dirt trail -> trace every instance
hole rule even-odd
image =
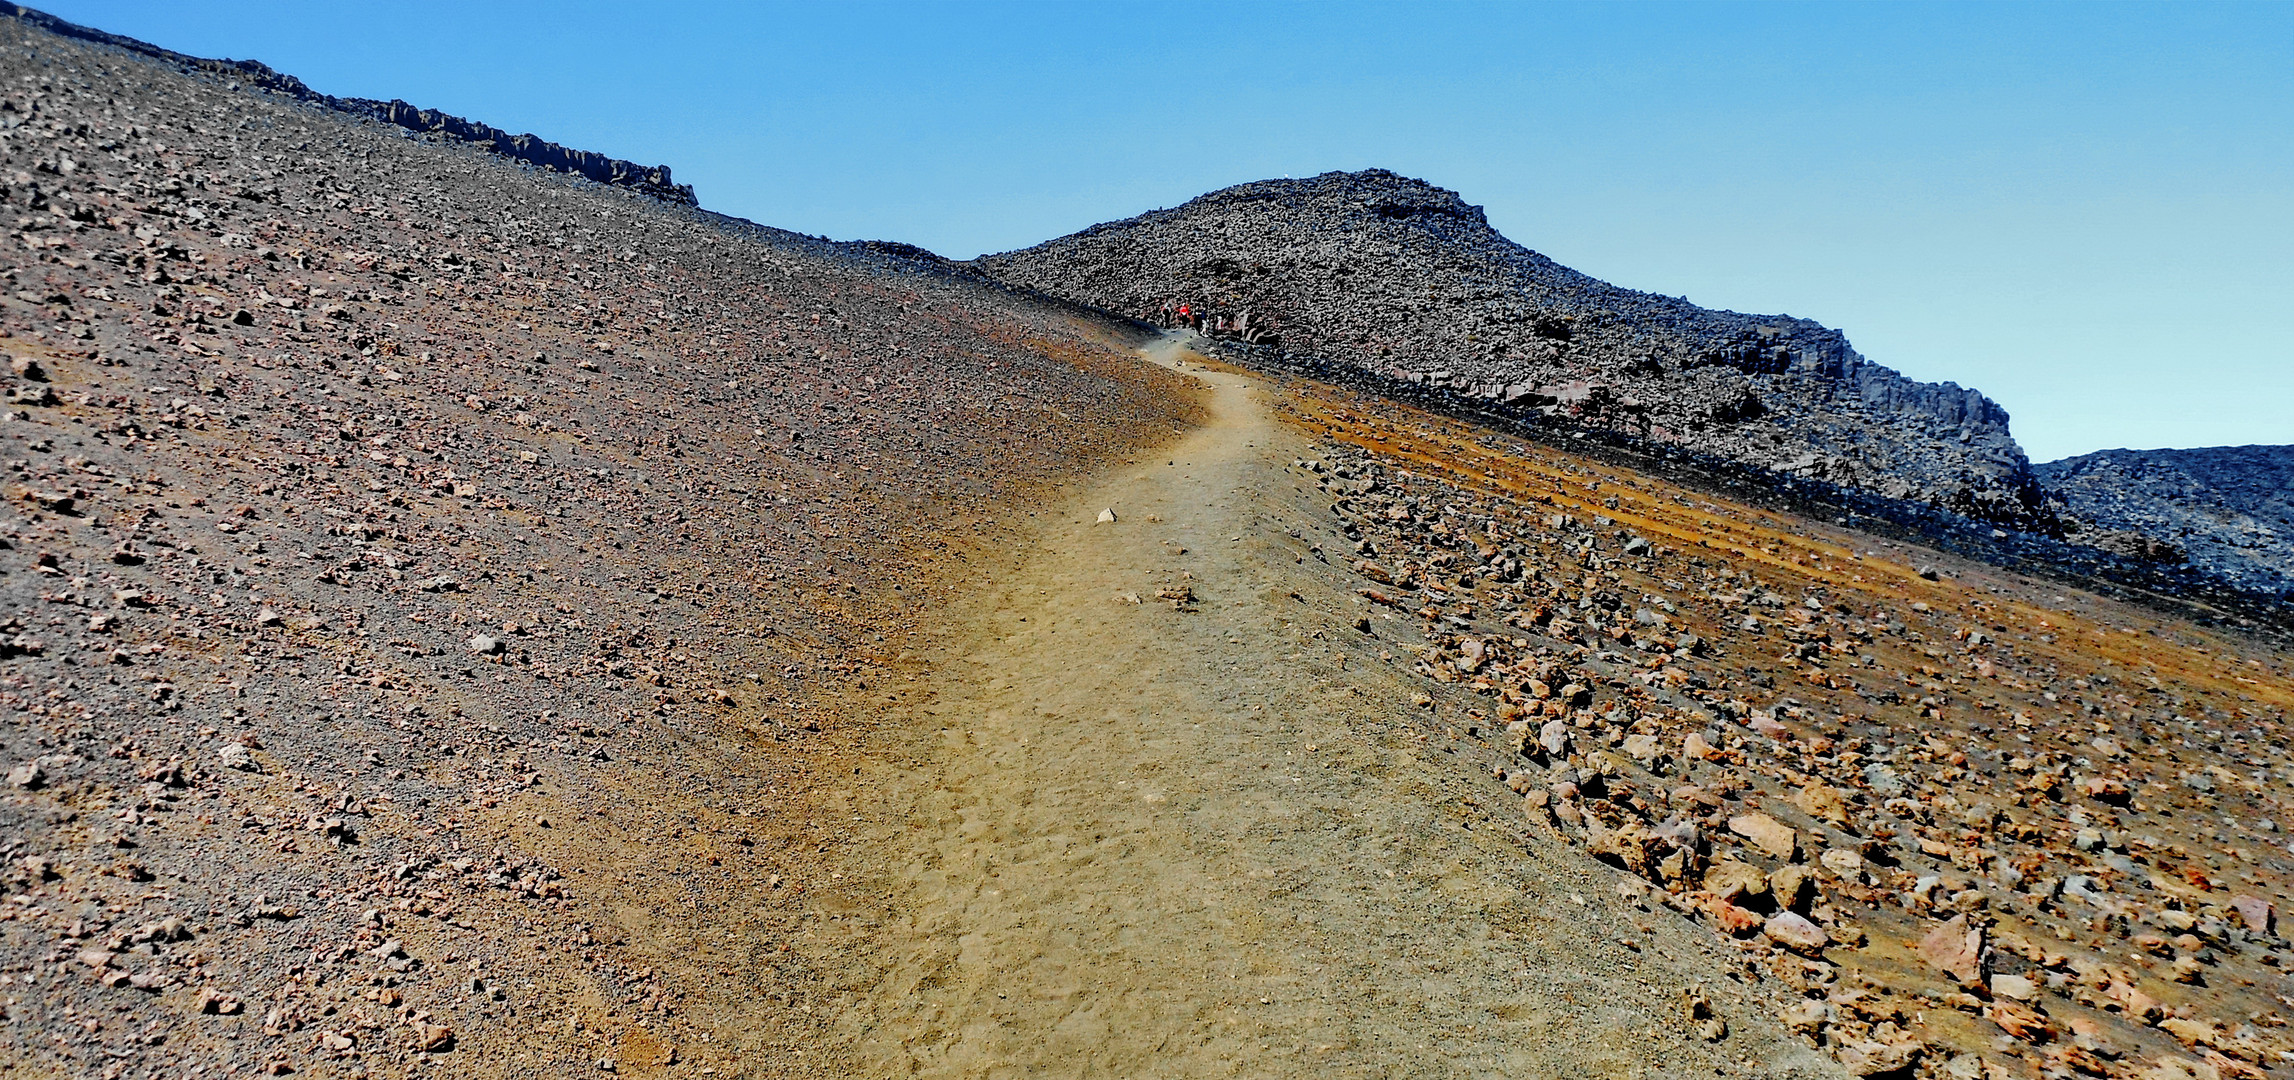
[[[970,627],[915,722],[929,733],[932,759],[893,785],[894,827],[857,870],[883,896],[883,924],[866,933],[880,969],[839,1022],[867,1076],[1593,1076],[1834,1075],[1834,1066],[1775,1027],[1702,936],[1618,901],[1610,871],[1527,829],[1518,806],[1470,778],[1488,762],[1466,759],[1410,701],[1399,663],[1380,660],[1408,624],[1378,619],[1370,636],[1354,628],[1363,602],[1309,546],[1346,550],[1289,465],[1315,447],[1276,419],[1248,375],[1208,370],[1170,339],[1148,350],[1157,362],[1195,372],[1211,386],[1211,421],[1151,460],[1105,477],[1043,529],[1038,547],[981,589]],[[1679,1008],[1683,988],[1702,983],[1735,1029],[1719,1044],[1699,1040]],[[1157,592],[1183,584],[1200,599],[1183,613]]]

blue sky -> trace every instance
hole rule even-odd
[[[809,233],[904,240],[959,258],[1023,245],[1247,180],[1380,165],[1457,189],[1514,240],[1604,279],[1717,307],[1810,317],[1844,329],[1863,354],[1919,378],[1975,385],[2006,405],[2035,461],[2103,448],[2294,442],[2294,4],[1385,5],[336,3],[50,0],[52,13],[191,53],[263,60],[330,93],[403,99],[615,156],[670,165],[710,208]]]

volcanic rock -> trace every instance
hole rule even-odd
[[[1148,321],[1172,324],[1179,305],[1192,310],[1185,324],[1209,333],[1417,386],[1449,389],[1498,410],[1553,416],[1686,447],[1784,475],[1808,477],[1999,520],[2026,520],[2038,506],[2039,492],[2002,408],[1973,389],[1914,381],[1859,356],[1841,333],[1805,319],[1719,311],[1598,281],[1506,239],[1456,193],[1382,169],[1244,184],[1017,251],[982,257],[977,265],[1000,278]]]

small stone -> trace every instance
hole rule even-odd
[[[488,656],[501,654],[505,649],[504,643],[495,637],[484,634],[478,634],[470,638],[465,645],[471,654]]]
[[[1731,832],[1750,841],[1766,852],[1780,859],[1791,860],[1798,848],[1796,831],[1764,813],[1754,812],[1729,818],[1728,827]]]
[[[1995,1002],[1983,1010],[1983,1015],[2011,1036],[2026,1042],[2041,1042],[2054,1035],[2054,1026],[2045,1016],[2030,1008],[2009,1002]]]
[[[436,1053],[451,1050],[455,1044],[455,1034],[449,1027],[437,1024],[425,1024],[420,1027],[420,1042],[422,1051]]]
[[[1769,893],[1768,875],[1758,867],[1737,860],[1723,860],[1712,864],[1705,874],[1703,888],[1717,897],[1732,903],[1740,903],[1749,898],[1756,899]]]
[[[1842,792],[1835,788],[1819,783],[1810,783],[1795,794],[1794,802],[1799,809],[1811,817],[1830,823],[1837,827],[1845,827],[1850,821],[1847,802]]]
[[[1662,752],[1662,742],[1658,736],[1647,734],[1635,734],[1625,737],[1621,747],[1627,755],[1646,766],[1655,761]]]
[[[1854,884],[1859,884],[1863,881],[1865,861],[1859,853],[1853,850],[1840,848],[1831,848],[1823,852],[1819,859],[1821,865],[1844,881]]]
[[[1108,524],[1117,522],[1117,516],[1111,508],[1101,510],[1097,516],[1096,523],[1101,524]]]
[[[1819,956],[1829,941],[1829,937],[1824,930],[1796,912],[1781,911],[1769,918],[1763,927],[1763,934],[1771,940],[1784,947],[1809,956]]]
[[[1819,1032],[1831,1018],[1832,1008],[1828,1003],[1816,1000],[1803,1000],[1783,1010],[1781,1018],[1788,1028],[1799,1034],[1812,1036]]]
[[[1713,922],[1715,929],[1732,936],[1743,937],[1761,929],[1765,923],[1758,914],[1719,897],[1712,897],[1705,907]]]
[[[46,781],[45,771],[37,760],[20,764],[9,771],[7,778],[9,785],[16,788],[31,790],[41,787]]]
[[[1992,995],[2019,1001],[2028,1002],[2036,996],[2037,988],[2032,980],[2024,976],[2003,973],[1990,976],[1989,983]]]
[[[2240,895],[2233,898],[2230,905],[2250,932],[2261,935],[2269,935],[2275,931],[2275,910],[2271,901],[2250,895]]]
[[[1918,1061],[1925,1048],[1916,1041],[1889,1043],[1859,1041],[1848,1043],[1837,1052],[1838,1061],[1853,1075],[1860,1077],[1881,1076],[1906,1072]]]
[[[1796,864],[1788,864],[1771,873],[1768,878],[1768,890],[1778,907],[1795,910],[1804,910],[1815,897],[1815,874],[1811,868]]]
[[[2214,1027],[2199,1020],[2183,1017],[2169,1017],[2158,1022],[2156,1026],[2174,1037],[2186,1047],[2196,1047],[2211,1042],[2215,1036]]]
[[[1715,751],[1700,732],[1692,732],[1684,737],[1682,755],[1687,760],[1696,761],[1709,760]]]
[[[1957,979],[1962,985],[1971,986],[1980,983],[1984,933],[1980,927],[1970,927],[1966,914],[1960,914],[1929,933],[1918,946],[1918,953],[1930,966]]]
[[[223,767],[240,771],[255,772],[260,771],[260,767],[254,759],[248,747],[238,742],[227,742],[218,747],[216,754],[218,764]]]
[[[280,625],[283,621],[282,615],[274,609],[265,606],[258,613],[256,617],[256,624],[261,627],[272,627]]]

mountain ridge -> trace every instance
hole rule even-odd
[[[1459,193],[1381,169],[1241,184],[1036,245],[973,260],[994,276],[1136,317],[1160,319],[1164,303],[1208,309],[1212,334],[1328,358],[1410,381],[1443,385],[1508,406],[1558,413],[1719,453],[1723,457],[1933,505],[1990,521],[2043,526],[2047,512],[2004,408],[1972,388],[1910,379],[1857,353],[1841,332],[1800,317],[1725,311],[1603,282],[1503,236]]]
[[[530,133],[519,135],[436,110],[420,108],[397,98],[387,101],[330,95],[314,90],[297,77],[277,71],[258,61],[206,58],[180,53],[134,38],[76,24],[22,4],[0,3],[0,13],[59,36],[122,50],[185,70],[237,79],[307,103],[470,144],[499,155],[550,170],[582,176],[601,184],[629,188],[675,204],[699,205],[691,185],[674,184],[667,165],[648,166],[558,144]]]
[[[2109,449],[2035,465],[2034,471],[2076,519],[2099,530],[2139,536],[2175,548],[2173,554],[2255,593],[2294,595],[2294,445],[2254,445],[2144,450]]]

